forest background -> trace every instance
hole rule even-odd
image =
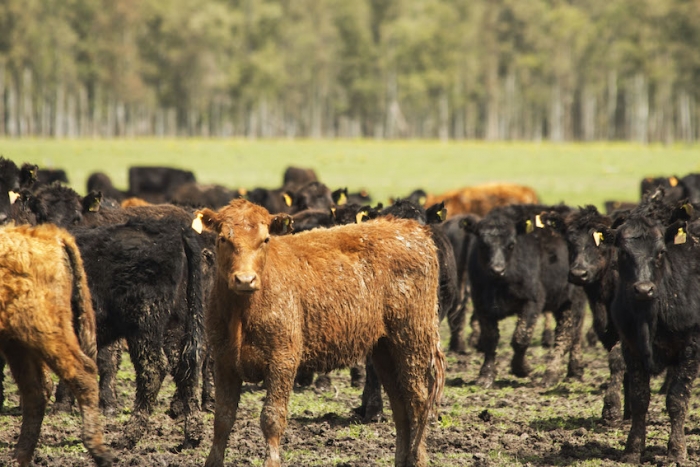
[[[100,137],[131,136],[361,137],[560,141],[627,140],[642,143],[698,140],[700,127],[700,0],[5,0],[0,3],[0,136]]]

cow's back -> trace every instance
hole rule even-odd
[[[288,327],[294,338],[303,340],[302,366],[324,371],[354,363],[366,354],[379,338],[388,335],[400,335],[409,321],[412,327],[429,331],[437,319],[438,266],[436,250],[428,229],[413,221],[394,219],[379,219],[361,224],[342,226],[326,230],[317,230],[272,239],[262,280],[262,290],[251,298],[251,308],[270,314],[266,317],[278,326]]]

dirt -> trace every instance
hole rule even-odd
[[[619,465],[630,423],[611,428],[601,423],[602,396],[607,374],[606,354],[600,345],[584,348],[586,370],[582,380],[564,381],[552,388],[542,388],[535,384],[544,371],[547,350],[535,344],[530,353],[534,371],[532,378],[519,379],[509,374],[511,320],[504,323],[498,361],[498,375],[493,389],[483,389],[474,385],[481,361],[480,355],[471,348],[466,355],[448,355],[447,381],[438,419],[430,423],[428,449],[432,466],[502,466],[519,465],[542,466],[604,466]],[[349,371],[331,373],[331,385],[325,388],[296,388],[290,402],[288,424],[282,443],[284,464],[291,466],[326,466],[349,467],[393,465],[395,435],[386,398],[383,419],[363,426],[351,411],[360,401],[360,390],[350,386]],[[213,427],[213,414],[203,413],[204,437],[196,449],[178,449],[183,437],[181,423],[166,416],[173,385],[168,378],[162,391],[147,434],[133,450],[116,450],[119,466],[180,466],[203,465],[210,446]],[[80,416],[75,414],[47,414],[34,461],[40,466],[94,465],[80,442]],[[264,388],[246,384],[226,456],[226,465],[261,466],[264,454],[264,444],[259,424]],[[647,450],[642,460],[644,465],[668,465],[665,458],[669,427],[663,396],[657,392],[663,380],[655,377],[647,432]],[[10,465],[12,450],[18,436],[21,420],[16,389],[6,374],[8,400],[0,417],[0,465]],[[133,396],[133,371],[127,359],[120,373],[118,393],[122,407],[118,416],[104,419],[107,442],[118,440],[128,415]],[[689,465],[700,465],[700,394],[696,388],[692,396],[686,425]]]

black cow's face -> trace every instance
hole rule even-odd
[[[10,218],[12,205],[17,198],[20,187],[20,171],[14,162],[0,157],[0,224],[6,223]]]
[[[646,301],[653,300],[658,297],[658,284],[664,269],[666,258],[666,247],[664,239],[664,234],[659,227],[645,219],[630,219],[617,230],[616,243],[618,247],[618,261],[621,282],[627,286],[635,299]]]
[[[570,267],[568,277],[570,282],[577,285],[587,285],[600,279],[607,265],[607,255],[609,247],[606,241],[612,234],[606,226],[600,225],[591,227],[587,226],[580,228],[571,228],[566,230],[565,237],[568,245]]]
[[[508,264],[516,245],[516,229],[514,225],[510,225],[492,226],[487,225],[479,227],[477,231],[478,239],[478,246],[481,256],[485,261],[487,270],[492,276],[499,277],[505,276]]]

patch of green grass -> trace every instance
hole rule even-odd
[[[545,203],[594,204],[601,206],[606,199],[633,200],[638,198],[640,179],[649,175],[681,175],[700,170],[697,145],[645,146],[626,143],[558,144],[522,142],[505,143],[467,142],[342,140],[158,139],[92,140],[0,139],[0,153],[18,162],[31,161],[45,167],[61,167],[66,169],[74,188],[83,194],[87,177],[93,172],[102,171],[111,176],[116,187],[127,188],[127,168],[132,165],[169,165],[193,170],[200,182],[221,184],[233,187],[280,186],[284,168],[290,165],[314,168],[325,183],[332,187],[348,186],[352,190],[367,188],[377,201],[384,201],[391,196],[404,196],[418,186],[435,193],[459,187],[494,181],[506,181],[533,186]]]

